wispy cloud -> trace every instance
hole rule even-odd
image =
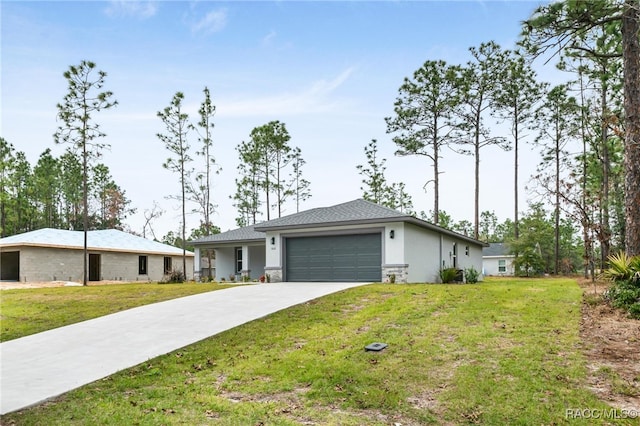
[[[197,21],[191,25],[191,29],[192,33],[197,33],[208,34],[218,32],[225,28],[227,21],[227,9],[219,9],[217,10],[213,10],[209,12],[201,19]]]
[[[264,46],[271,46],[273,42],[277,35],[276,31],[272,30],[261,40],[261,44]]]
[[[135,17],[143,19],[149,18],[155,15],[158,9],[156,1],[121,0],[111,0],[105,11],[106,14],[111,17]]]
[[[292,92],[256,98],[237,100],[232,100],[228,102],[221,101],[219,111],[226,116],[295,115],[335,111],[346,105],[344,99],[332,96],[334,91],[345,83],[353,73],[354,68],[350,67],[331,80],[319,80],[314,82],[307,87],[297,92]]]

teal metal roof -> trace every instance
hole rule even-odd
[[[87,231],[87,243],[88,249],[93,250],[141,253],[178,255],[182,255],[182,249],[114,229],[102,230]],[[58,248],[83,249],[84,244],[84,232],[45,228],[0,239],[0,248],[6,248],[20,246],[53,247]],[[193,256],[192,252],[186,251],[187,256]]]

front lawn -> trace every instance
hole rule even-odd
[[[478,285],[370,285],[344,291],[270,315],[73,391],[55,401],[2,417],[3,424],[30,425],[66,425],[107,424],[111,425],[210,424],[233,425],[414,425],[433,424],[542,425],[574,423],[566,415],[582,409],[601,414],[599,419],[589,419],[588,424],[631,424],[638,420],[612,419],[602,415],[614,413],[587,389],[585,361],[580,351],[579,328],[582,291],[573,279],[489,281]],[[381,352],[365,352],[364,347],[375,341],[390,345]]]
[[[5,341],[94,318],[143,305],[214,290],[228,288],[230,285],[188,283],[182,284],[132,283],[82,287],[65,287],[5,290],[0,291],[0,341]]]

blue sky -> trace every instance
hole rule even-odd
[[[154,227],[157,237],[179,229],[179,203],[164,197],[180,192],[177,177],[161,167],[169,154],[155,134],[164,130],[156,113],[168,105],[176,91],[185,93],[185,108],[195,122],[204,86],[208,86],[217,109],[214,134],[215,156],[223,171],[215,178],[214,199],[219,208],[214,221],[224,230],[234,228],[236,214],[229,196],[234,193],[238,161],[235,146],[248,138],[252,129],[275,119],[286,124],[293,146],[299,146],[307,163],[303,172],[311,182],[312,198],[302,205],[303,209],[335,204],[361,197],[361,178],[355,166],[365,163],[364,148],[372,138],[377,139],[381,156],[387,158],[387,180],[406,183],[416,211],[433,209],[433,187],[422,188],[433,176],[427,159],[394,157],[395,146],[387,134],[384,118],[392,114],[398,87],[427,60],[442,59],[453,65],[469,61],[468,48],[490,40],[512,49],[520,31],[520,22],[528,18],[539,1],[350,1],[283,1],[273,2],[157,1],[59,2],[1,1],[2,96],[1,134],[34,164],[47,147],[60,156],[66,147],[54,145],[52,135],[57,128],[56,107],[68,89],[62,73],[82,60],[90,60],[108,74],[105,89],[112,90],[120,106],[93,116],[107,134],[103,141],[111,145],[102,158],[138,212],[127,221],[133,231],[142,232],[144,209],[150,209],[156,200],[166,211]],[[512,153],[489,147],[481,152],[481,210],[493,210],[502,221],[513,214]],[[473,218],[473,158],[443,151],[440,206],[458,220]],[[540,158],[536,151],[525,151],[521,159],[522,209],[526,208],[525,184]],[[557,78],[552,66],[537,65],[541,81]],[[188,218],[187,227],[197,227],[198,216]],[[294,204],[286,206],[285,214],[295,212]],[[198,146],[194,133],[191,145]]]

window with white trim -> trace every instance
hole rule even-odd
[[[236,268],[235,272],[240,274],[243,268],[243,263],[242,258],[243,260],[242,251],[242,247],[236,247],[235,252],[235,260]]]

